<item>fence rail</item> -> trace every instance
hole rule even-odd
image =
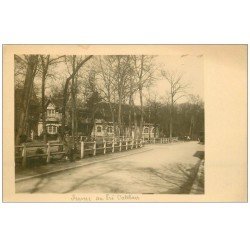
[[[159,143],[164,144],[178,141],[178,137],[173,137],[172,139],[168,138],[139,139],[123,138],[115,138],[111,140],[93,141],[81,141],[76,143],[76,150],[75,154],[81,159],[85,158],[88,155],[95,156],[98,154],[103,154],[112,153],[130,150],[140,148],[147,144],[152,143],[154,144]],[[66,155],[66,145],[58,142],[54,143],[49,142],[46,144],[42,144],[30,145],[25,143],[21,145],[15,147],[15,158],[16,162],[21,161],[22,167],[27,167],[27,159],[45,159],[46,163],[50,163],[54,156],[59,155]]]
[[[170,138],[157,138],[145,139],[142,141],[146,144],[150,144],[148,143],[154,144],[158,143],[165,144],[173,142],[177,142],[178,141],[178,137],[174,137]]]

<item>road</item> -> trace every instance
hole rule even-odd
[[[16,183],[16,192],[19,193],[107,193],[131,193],[135,194],[156,193],[160,194],[165,193],[189,193],[193,182],[197,172],[200,159],[204,153],[204,146],[195,142],[178,142],[180,143],[168,144],[145,145],[145,149],[150,149],[141,153],[139,148],[138,153],[128,156],[129,152],[124,152],[125,156],[123,157],[102,162],[94,163],[89,165],[44,176],[34,178]]]

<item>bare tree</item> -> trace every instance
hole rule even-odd
[[[189,101],[192,105],[191,106],[191,115],[190,120],[189,135],[191,139],[193,136],[193,135],[195,124],[198,118],[197,117],[197,116],[203,105],[203,103],[200,98],[199,95],[189,95]]]
[[[77,73],[86,62],[94,56],[92,55],[88,56],[86,56],[83,60],[79,61],[72,72],[67,78],[65,82],[63,93],[62,113],[62,136],[64,136],[65,132],[66,112],[66,107],[68,100],[68,88],[70,84],[71,81],[72,83],[72,79],[75,78],[75,77]]]
[[[162,108],[162,103],[159,101],[160,99],[156,92],[151,93],[149,89],[149,91],[148,96],[146,102],[147,100],[148,112],[148,118],[149,122],[153,121],[154,127],[154,137],[156,137],[156,132],[157,124],[159,121],[159,113],[161,106]],[[149,134],[149,139],[151,136],[151,134]]]
[[[131,80],[130,83],[128,97],[129,95],[129,137],[133,136],[132,135],[132,113],[133,111],[134,123],[134,127],[135,137],[137,137],[137,133],[136,135],[137,129],[137,117],[135,109],[134,98],[134,96],[137,90],[137,84],[136,86],[133,80]]]
[[[71,85],[71,134],[74,138],[76,132],[77,135],[77,114],[76,95],[77,77],[77,72],[73,78],[72,76]],[[73,55],[72,60],[72,72],[74,72],[76,67],[76,57],[77,56]]]
[[[103,83],[103,88],[99,88],[99,90],[109,104],[112,116],[113,122],[117,120],[118,126],[118,134],[119,136],[123,135],[122,111],[123,106],[122,106],[125,102],[127,98],[127,94],[129,86],[129,81],[132,73],[131,62],[131,56],[125,55],[114,55],[108,56],[103,57],[101,61],[99,61],[100,69],[100,73]],[[113,102],[115,106],[118,105],[117,119],[115,120],[115,115]]]
[[[161,73],[164,79],[165,78],[166,79],[169,85],[170,89],[169,97],[170,101],[170,122],[169,133],[170,131],[169,137],[172,138],[173,132],[173,112],[175,103],[180,99],[186,96],[187,95],[186,91],[188,87],[188,84],[184,84],[182,81],[183,74],[179,72],[175,71],[166,71],[162,70]]]
[[[23,97],[21,101],[21,109],[19,115],[19,125],[16,136],[15,140],[16,144],[19,144],[20,138],[20,137],[24,132],[25,134],[26,123],[27,125],[27,119],[29,111],[29,105],[31,97],[31,94],[33,89],[34,79],[36,75],[38,66],[38,55],[28,55],[30,56],[25,56],[25,61],[27,66],[26,69],[23,92]]]
[[[115,70],[116,74],[117,89],[118,99],[118,122],[119,132],[119,136],[123,135],[122,115],[122,104],[124,104],[126,99],[126,95],[129,85],[129,81],[132,73],[131,62],[131,57],[129,56],[124,56],[117,55],[115,58],[117,65]]]
[[[134,73],[135,77],[134,79],[137,85],[138,91],[139,89],[140,105],[140,122],[139,137],[141,137],[143,128],[144,120],[143,99],[143,92],[144,88],[148,88],[153,82],[155,80],[154,73],[155,70],[153,60],[154,56],[141,55],[139,56],[133,56],[134,66]]]
[[[108,103],[112,119],[113,126],[114,130],[114,135],[116,134],[116,130],[115,111],[115,102],[116,86],[114,81],[113,62],[110,57],[99,57],[98,60],[98,71],[100,78],[100,80],[98,86],[98,90],[105,101]]]

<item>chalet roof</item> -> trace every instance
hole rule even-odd
[[[55,109],[55,110],[59,112],[61,109],[61,105],[60,100],[56,99],[52,99],[50,96],[46,101],[45,104],[46,109],[50,103],[54,105]]]

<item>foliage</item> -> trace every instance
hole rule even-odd
[[[16,135],[22,133],[29,137],[31,130],[37,132],[37,125],[40,118],[45,128],[45,116],[40,116],[48,100],[52,101],[62,115],[62,128],[60,132],[64,134],[65,129],[73,134],[81,133],[90,136],[95,119],[102,119],[108,122],[113,122],[116,135],[123,135],[124,124],[130,128],[138,126],[141,135],[143,124],[151,123],[160,128],[160,136],[183,136],[188,135],[193,138],[198,138],[200,131],[204,131],[204,104],[198,96],[188,94],[188,85],[182,81],[182,73],[177,71],[173,72],[157,68],[155,61],[155,56],[141,55],[114,55],[96,56],[62,55],[58,56],[42,55],[15,55],[15,127]],[[166,102],[156,95],[152,95],[151,88],[158,79],[159,70],[166,83],[171,88]],[[183,103],[178,102],[185,96],[188,100]],[[147,92],[151,93],[149,97],[145,97]],[[45,135],[43,139],[51,139]]]

